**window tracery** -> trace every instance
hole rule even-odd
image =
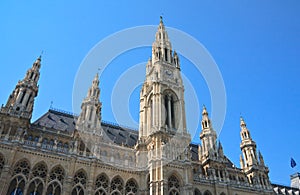
[[[131,179],[126,183],[125,188],[126,194],[136,194],[138,190],[138,187],[136,182],[132,179]]]
[[[42,162],[37,164],[36,164],[32,170],[30,178],[32,179],[32,180],[29,185],[28,189],[28,193],[30,194],[41,195],[43,191],[44,185],[45,180],[46,182],[47,170],[47,165],[46,167],[45,163]]]
[[[116,177],[111,181],[111,188],[112,194],[121,194],[123,190],[123,181],[120,179],[122,178]]]
[[[179,188],[180,186],[179,181],[176,176],[172,175],[173,176],[169,177],[168,182],[169,195],[177,195],[181,194],[179,192]]]
[[[5,161],[4,157],[0,152],[0,175],[2,171],[2,170],[4,167]]]
[[[19,161],[15,164],[13,173],[15,173],[12,175],[22,174],[28,178],[30,170],[30,166],[27,160],[24,159]]]
[[[43,163],[37,163],[39,164],[35,165],[32,171],[31,179],[32,178],[38,177],[40,178],[44,181],[46,180],[47,170],[47,168],[45,164]]]
[[[44,186],[42,180],[39,178],[34,179],[31,183],[30,183],[27,193],[31,195],[41,195],[43,191]]]
[[[24,191],[25,187],[25,182],[26,182],[29,175],[30,170],[30,166],[28,161],[26,159],[22,159],[16,163],[13,169],[13,175],[12,173],[13,178],[11,182],[10,183],[7,195],[14,194],[18,194],[22,195]]]
[[[96,179],[95,184],[96,195],[106,195],[109,190],[109,181],[108,177],[104,174],[100,174]]]
[[[65,173],[63,169],[59,166],[57,166],[53,168],[50,173],[49,178],[49,182],[54,180],[58,180],[59,182],[63,183],[64,177],[65,177]]]
[[[59,166],[53,167],[49,175],[48,181],[49,183],[47,189],[47,195],[60,195],[62,191],[62,185],[65,177],[65,173],[63,169]]]
[[[72,195],[84,195],[84,190],[86,187],[87,180],[87,176],[85,172],[82,170],[79,171],[78,170],[74,176],[73,181],[73,186],[74,186],[72,191]]]

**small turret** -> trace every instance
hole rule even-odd
[[[205,106],[203,106],[202,115],[202,120],[201,122],[202,126],[202,130],[200,134],[200,139],[202,142],[202,151],[203,155],[207,155],[210,152],[216,152],[216,142],[217,136],[215,131],[212,126],[210,118],[209,118],[207,110]]]
[[[101,109],[102,105],[100,101],[99,100],[100,94],[98,73],[97,73],[94,78],[92,82],[92,84],[88,91],[86,98],[83,101],[81,107],[81,112],[79,117],[77,121],[77,129],[84,132],[88,132],[95,133],[100,135],[102,133],[100,129],[101,129]]]
[[[259,154],[259,162],[261,166],[265,166],[264,160],[262,155],[260,151],[259,150],[258,156]]]
[[[242,141],[240,146],[246,162],[246,167],[259,164],[258,163],[256,149],[256,144],[252,139],[250,135],[250,133],[244,120],[243,117],[240,117],[240,123],[241,131],[240,133]]]
[[[224,153],[222,145],[220,141],[218,143],[218,155],[219,157],[223,157],[224,155]]]
[[[264,160],[262,155],[259,151],[257,154],[256,144],[252,139],[249,131],[245,122],[243,118],[241,116],[240,121],[240,125],[241,129],[240,133],[242,141],[241,142],[240,146],[243,156],[241,154],[240,159],[240,161],[241,167],[246,174],[251,185],[257,185],[270,188],[270,182],[267,181],[269,181],[268,172],[269,172],[268,167],[265,166]]]

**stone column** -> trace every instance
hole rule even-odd
[[[168,125],[169,129],[172,129],[172,125],[171,112],[171,98],[169,95],[167,99],[168,99]]]
[[[67,195],[71,194],[72,186],[73,177],[72,176],[68,176],[63,185],[62,190],[62,195]]]
[[[8,131],[7,134],[6,134],[4,139],[7,140],[9,139],[9,135],[11,131],[12,127],[10,126]]]
[[[2,186],[0,190],[0,194],[6,194],[9,187],[10,183],[11,174],[9,173],[10,171],[10,166],[8,165],[4,165],[0,178],[0,182],[1,186]]]

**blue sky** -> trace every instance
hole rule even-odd
[[[299,58],[300,44],[300,2],[296,0],[284,1],[275,0],[231,1],[189,1],[173,1],[124,1],[120,2],[100,1],[51,1],[47,2],[35,1],[0,1],[0,62],[2,72],[0,82],[0,103],[5,104],[17,81],[23,78],[26,71],[40,54],[44,50],[41,73],[39,94],[36,100],[33,121],[49,109],[51,100],[54,107],[68,111],[73,111],[72,104],[72,92],[75,77],[82,61],[89,51],[101,40],[114,33],[127,28],[143,25],[159,25],[159,15],[163,15],[165,25],[186,32],[203,44],[213,57],[220,70],[226,87],[227,103],[226,118],[220,137],[226,154],[238,167],[240,150],[239,120],[240,114],[244,116],[252,135],[264,157],[266,163],[270,169],[270,178],[272,182],[289,185],[289,175],[299,170],[300,162],[300,154],[298,148],[298,140],[300,136],[298,125],[300,106],[300,76]],[[103,104],[102,116],[104,120],[115,121],[110,106],[112,89],[116,80],[122,73],[135,64],[147,61],[151,51],[150,47],[132,50],[121,55],[114,59],[105,73],[101,77],[101,100]],[[196,71],[187,59],[182,58],[182,71],[188,77],[196,92],[200,105],[205,104],[210,111],[211,102],[208,87],[200,73]],[[138,121],[139,87],[130,96],[130,113]],[[294,169],[290,169],[290,160],[292,156],[299,165]],[[194,142],[199,142],[198,131]]]

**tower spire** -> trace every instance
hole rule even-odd
[[[267,182],[268,178],[268,174],[269,170],[268,169],[265,165],[262,155],[259,151],[257,154],[257,150],[255,141],[253,141],[251,137],[250,132],[247,127],[246,123],[243,117],[240,117],[240,124],[241,132],[240,130],[241,140],[242,140],[240,146],[242,153],[240,157],[240,159],[241,167],[246,174],[251,184],[258,184],[264,186],[268,186],[270,182]]]
[[[146,77],[140,93],[140,109],[139,132],[139,140],[136,146],[137,150],[137,158],[138,166],[144,166],[143,162],[147,159],[154,174],[150,174],[150,192],[157,194],[168,194],[165,187],[167,184],[167,177],[164,165],[168,162],[178,161],[178,159],[183,159],[190,160],[189,156],[190,152],[188,146],[191,140],[190,136],[186,128],[186,121],[184,95],[184,88],[181,75],[178,56],[176,58],[172,51],[172,46],[161,17],[152,47],[152,55],[146,66]],[[181,154],[181,158],[176,158]]]
[[[240,123],[241,131],[240,133],[242,141],[240,146],[244,156],[244,158],[246,162],[246,166],[258,165],[256,164],[258,163],[257,159],[256,144],[252,139],[250,135],[250,131],[248,129],[243,117],[240,117]]]
[[[203,106],[202,115],[202,120],[201,122],[202,126],[202,130],[200,134],[200,139],[202,142],[202,155],[207,156],[208,156],[210,151],[215,152],[216,152],[216,144],[217,136],[215,131],[212,126],[210,118],[206,108],[204,104]]]
[[[97,72],[92,82],[92,84],[87,93],[86,97],[83,101],[81,107],[81,112],[79,117],[77,121],[77,129],[81,131],[101,134],[101,109],[102,105],[100,101],[99,100],[100,94],[99,83],[100,83],[98,74]]]
[[[179,58],[176,53],[173,55],[171,43],[161,17],[152,47],[152,56],[148,61],[146,67],[146,78],[143,86],[141,90],[140,125],[140,137],[149,135],[158,130],[166,130],[172,132],[178,130],[182,133],[187,133],[186,128],[186,124],[184,102],[184,89],[179,66]]]
[[[160,22],[155,36],[155,40],[153,44],[152,45],[152,59],[153,63],[162,61],[167,63],[174,64],[174,58],[172,50],[172,46],[170,41],[168,37],[168,34],[166,30],[161,16],[160,18]]]
[[[33,110],[34,100],[38,93],[38,81],[40,76],[41,60],[41,56],[39,56],[35,61],[30,69],[28,69],[23,80],[19,81],[11,95],[9,97],[7,102],[5,106],[1,108],[1,113],[6,113],[10,115],[17,116],[22,118],[31,119]]]

